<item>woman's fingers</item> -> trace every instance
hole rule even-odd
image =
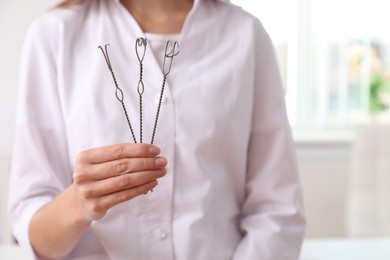
[[[142,171],[147,171],[161,169],[167,165],[167,160],[163,157],[155,157],[153,158],[129,158],[116,160],[98,164],[84,164],[78,165],[74,173],[74,179],[78,184],[85,181],[96,180],[101,180],[113,177],[120,176],[124,174]]]
[[[129,189],[123,190],[103,196],[97,198],[89,201],[87,204],[89,219],[92,220],[97,220],[103,217],[109,209],[119,204],[130,200],[140,195],[142,195],[148,192],[158,185],[157,179],[152,181]]]
[[[125,190],[128,190],[132,188],[136,188],[143,185],[151,182],[157,179],[162,177],[167,173],[165,168],[155,170],[138,172],[133,173],[125,174],[107,179],[103,180],[86,183],[80,186],[80,192],[82,196],[86,199],[90,199],[96,197],[98,197]]]
[[[83,206],[86,219],[93,220],[99,219],[105,215],[108,209],[122,202],[127,201],[139,195],[144,194],[153,189],[157,184],[157,179],[165,175],[166,171],[167,160],[163,157],[157,157],[160,153],[160,149],[154,145],[146,144],[119,144],[110,146],[101,147],[84,151],[79,153],[77,158],[75,170],[73,174],[74,183]]]
[[[134,198],[140,195],[143,195],[151,190],[156,187],[158,183],[156,179],[153,181],[149,182],[139,186],[131,188],[131,189],[124,190],[104,196],[100,201],[100,202],[104,208],[110,208],[120,203],[125,202]]]
[[[160,153],[160,149],[156,146],[148,144],[116,144],[114,145],[106,146],[87,150],[80,152],[77,157],[77,164],[83,164],[87,163],[90,164],[98,164],[122,159],[127,158],[140,158],[155,157]]]

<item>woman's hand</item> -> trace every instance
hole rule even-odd
[[[32,217],[29,227],[29,238],[36,254],[44,258],[59,259],[69,254],[79,242],[93,220],[101,219],[106,214],[107,210],[122,202],[127,201],[139,195],[146,193],[157,185],[157,179],[165,175],[167,162],[165,158],[159,157],[160,149],[155,146],[147,144],[118,144],[116,145],[92,149],[78,153],[72,184],[50,202],[40,208]]]
[[[79,153],[77,157],[75,171],[73,175],[74,182],[73,187],[77,199],[76,203],[78,207],[78,222],[82,223],[89,222],[100,219],[106,214],[107,210],[118,204],[132,199],[137,196],[147,193],[157,185],[157,179],[165,175],[166,171],[165,167],[167,163],[166,159],[158,156],[160,153],[160,149],[154,145],[144,144],[118,144],[115,145],[91,149]]]

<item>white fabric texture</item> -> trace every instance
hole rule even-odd
[[[234,259],[279,260],[298,259],[305,226],[300,188],[290,131],[286,115],[281,81],[272,44],[265,30],[257,19],[227,1],[197,0],[187,18],[179,38],[180,54],[175,58],[167,83],[155,141],[168,161],[167,174],[152,192],[112,208],[102,220],[95,222],[67,259],[139,259],[174,259],[191,260]],[[109,43],[110,58],[118,82],[124,93],[125,101],[137,138],[139,134],[139,114],[137,89],[139,66],[134,50],[135,39],[145,35],[133,18],[117,0],[86,1],[69,9],[53,10],[33,22],[26,37],[21,69],[16,137],[11,176],[9,210],[15,235],[21,245],[32,252],[28,236],[28,223],[36,210],[59,194],[71,183],[77,153],[90,148],[132,141],[122,107],[115,97],[115,86],[98,46]],[[162,81],[161,67],[149,49],[144,60],[144,141],[150,140],[157,107],[156,97],[160,92]]]
[[[167,41],[171,41],[173,43],[174,41],[178,41],[180,37],[180,34],[166,35],[156,34],[150,33],[146,33],[144,34],[147,40],[147,46],[149,46],[149,48],[148,49],[152,51],[156,60],[158,60],[157,61],[161,68],[163,64],[163,60],[165,52],[167,46]]]

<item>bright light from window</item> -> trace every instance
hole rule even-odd
[[[233,3],[239,5],[259,18],[270,35],[274,43],[280,67],[286,88],[286,102],[290,121],[295,129],[319,129],[323,130],[336,129],[347,129],[361,123],[368,122],[378,115],[387,115],[383,118],[390,118],[390,40],[388,27],[390,23],[390,0],[384,0],[266,0],[232,0]]]

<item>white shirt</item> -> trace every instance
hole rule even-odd
[[[102,220],[94,222],[73,252],[69,255],[68,259],[149,259],[210,260],[243,259],[270,260],[297,259],[304,232],[304,222],[300,190],[290,132],[286,115],[281,82],[271,41],[259,21],[254,17],[226,1],[196,0],[179,38],[180,54],[175,57],[168,79],[155,140],[168,161],[167,174],[152,192],[112,208]],[[111,62],[119,84],[124,93],[124,99],[137,139],[139,135],[139,114],[137,89],[139,66],[134,49],[135,39],[145,34],[118,0],[87,1],[70,9],[52,10],[34,22],[27,34],[21,69],[16,137],[11,176],[9,210],[15,235],[22,247],[31,250],[27,232],[30,219],[37,209],[51,200],[71,184],[76,154],[83,150],[100,146],[132,141],[120,103],[116,100],[114,84],[98,46],[108,43]],[[144,60],[144,141],[150,140],[157,106],[156,97],[160,92],[162,81],[161,66],[149,49]]]
[[[167,41],[171,41],[173,44],[176,40],[178,42],[180,38],[180,34],[166,34],[144,33],[145,36],[147,40],[147,45],[149,46],[149,50],[151,49],[155,58],[160,66],[161,68],[163,64],[164,55],[166,48]],[[170,50],[171,48],[167,49]]]

